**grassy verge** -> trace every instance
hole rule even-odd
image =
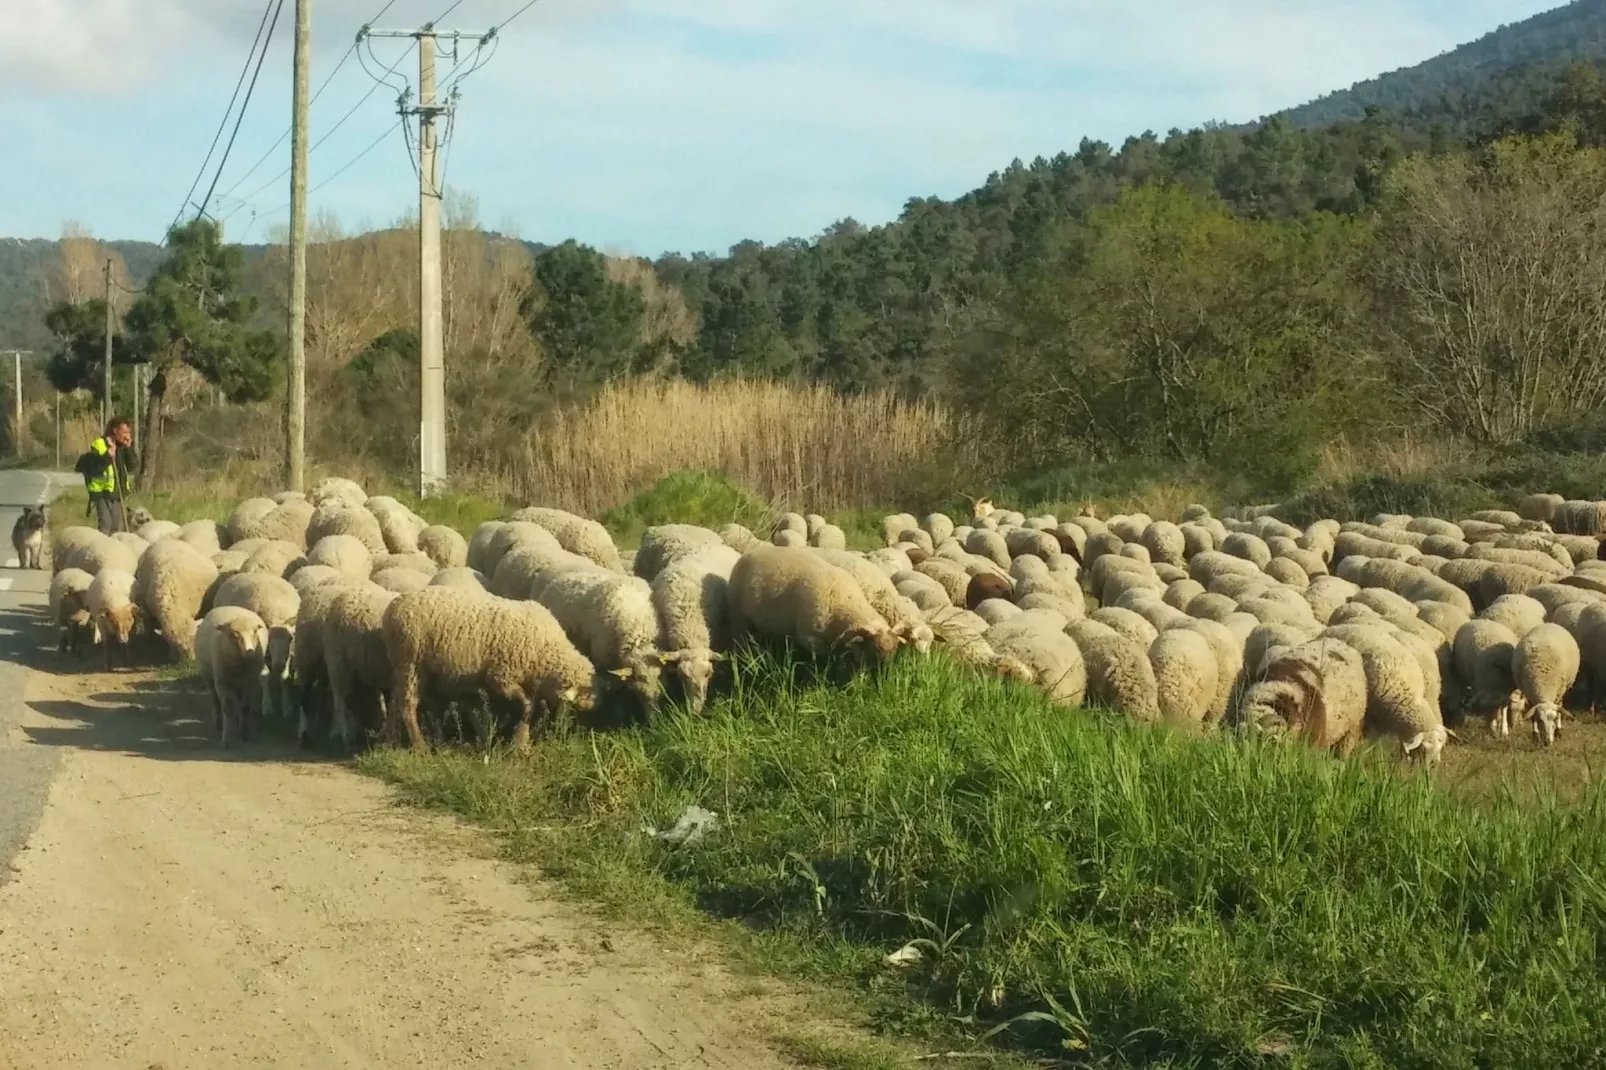
[[[743,662],[733,692],[702,719],[673,714],[619,735],[555,734],[526,757],[486,763],[473,754],[375,752],[361,763],[420,803],[450,809],[504,833],[513,853],[632,913],[676,919],[701,911],[741,922],[756,952],[780,972],[855,985],[882,1023],[900,1029],[957,1028],[1031,1053],[1108,1065],[1427,1067],[1599,1064],[1606,1027],[1606,987],[1596,949],[1606,921],[1606,805],[1597,792],[1576,809],[1498,803],[1475,810],[1392,768],[1144,728],[1051,707],[1034,692],[982,680],[942,662],[901,661],[880,677],[837,688],[805,683],[794,669],[759,658]],[[665,828],[694,801],[720,813],[722,827],[696,846],[667,847],[641,833],[643,823]],[[912,943],[922,953],[918,965],[894,972],[882,956]]]

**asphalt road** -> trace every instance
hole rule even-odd
[[[5,565],[0,571],[0,884],[9,878],[13,858],[37,824],[58,758],[57,749],[29,741],[20,729],[27,675],[25,650],[39,640],[40,619],[46,603],[50,572],[20,570],[8,538],[23,504],[47,503],[64,487],[79,479],[75,474],[26,471],[4,471],[0,473],[0,562]]]

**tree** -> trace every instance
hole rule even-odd
[[[69,393],[75,390],[88,390],[98,401],[104,386],[105,301],[98,298],[75,302],[65,300],[58,302],[49,309],[44,318],[55,344],[47,359],[46,375],[57,392]],[[113,366],[130,363],[127,342],[120,333],[113,333]]]
[[[130,360],[150,365],[145,446],[141,458],[141,478],[155,484],[159,479],[166,416],[165,400],[171,374],[181,365],[189,368],[235,403],[263,400],[272,393],[283,356],[282,339],[275,333],[253,327],[257,298],[239,294],[243,259],[240,247],[223,245],[218,224],[199,218],[168,230],[169,253],[124,319]]]
[[[554,364],[572,379],[598,381],[635,368],[639,352],[638,342],[647,305],[639,289],[611,279],[602,254],[572,239],[535,257],[534,281],[527,294],[523,309],[531,331]]]
[[[1397,376],[1422,413],[1441,430],[1487,443],[1512,443],[1537,430],[1564,424],[1606,403],[1606,149],[1579,149],[1570,132],[1498,141],[1482,153],[1410,158],[1393,173],[1387,187],[1380,228],[1381,250],[1373,278]]]

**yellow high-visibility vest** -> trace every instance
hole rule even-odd
[[[108,465],[100,476],[86,481],[86,488],[89,493],[117,494],[118,490],[117,481],[118,465],[114,462]],[[104,437],[98,437],[91,443],[91,450],[100,457],[106,458],[109,454],[109,445]],[[129,488],[128,481],[130,477],[128,473],[124,473],[125,482],[122,489],[125,493]]]

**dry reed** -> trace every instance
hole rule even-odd
[[[774,503],[817,510],[875,506],[898,501],[907,494],[911,473],[929,471],[937,459],[956,464],[965,436],[958,417],[936,403],[904,400],[888,394],[844,396],[826,387],[739,380],[700,385],[681,381],[636,381],[613,384],[585,405],[553,412],[531,433],[507,478],[520,500],[550,504],[594,515],[620,504],[671,472],[689,469],[717,470]]]

